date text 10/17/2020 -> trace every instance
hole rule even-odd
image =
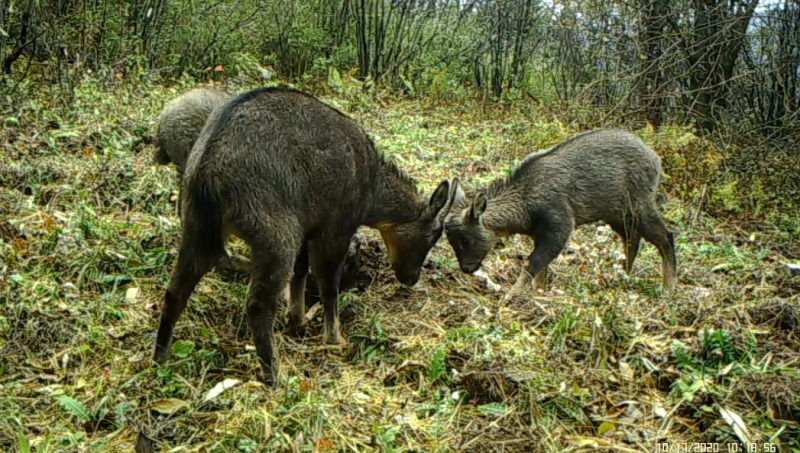
[[[657,442],[655,453],[778,453],[778,445],[773,443],[750,443],[744,444],[735,442],[731,443],[700,443],[678,442]]]

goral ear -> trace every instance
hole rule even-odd
[[[447,204],[448,200],[448,194],[450,190],[450,181],[444,180],[439,185],[432,195],[425,213],[425,216],[430,219],[437,217],[438,215]]]
[[[486,198],[485,194],[481,193],[474,198],[469,215],[471,220],[476,221],[480,220],[481,215],[483,215],[487,207],[488,201]]]
[[[447,216],[452,208],[455,200],[456,193],[459,188],[459,178],[455,177],[451,182],[450,192],[449,192],[447,205],[445,209],[444,215]]]
[[[450,200],[448,207],[448,213],[454,209],[459,210],[463,209],[467,206],[469,202],[467,199],[466,195],[461,186],[460,180],[458,178],[454,178],[452,187],[451,191]]]

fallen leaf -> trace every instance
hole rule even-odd
[[[619,364],[620,375],[624,380],[631,381],[633,380],[635,375],[634,371],[626,361],[620,361]]]
[[[139,288],[135,287],[130,287],[132,288],[128,288],[125,294],[125,301],[128,303],[133,303],[138,300],[139,296],[140,296],[140,292]]]
[[[738,364],[736,362],[732,362],[724,368],[723,369],[719,371],[718,376],[722,377],[723,376],[727,375],[734,367],[734,366]]]
[[[624,413],[626,408],[618,407],[612,407],[608,409],[606,414],[606,418],[616,418],[620,416]]]
[[[63,387],[63,385],[59,384],[52,384],[44,387],[38,388],[36,391],[40,393],[48,393],[52,394],[57,391],[60,391]]]
[[[746,445],[750,443],[749,435],[747,427],[739,415],[728,409],[720,407],[719,410],[722,417],[726,423],[730,425],[739,439]]]
[[[613,430],[615,427],[614,423],[608,422],[604,422],[599,426],[597,431],[598,435],[602,435],[606,432]]]
[[[174,398],[169,398],[162,400],[156,401],[151,407],[151,409],[159,413],[169,415],[181,410],[189,410],[189,405],[186,401]]]
[[[235,379],[226,379],[221,382],[208,391],[204,398],[204,401],[207,402],[212,400],[217,397],[221,394],[226,390],[240,384],[242,381]]]
[[[629,405],[626,410],[624,417],[621,418],[619,422],[621,424],[631,424],[636,421],[644,418],[644,413],[633,405]]]
[[[321,303],[317,303],[308,310],[305,316],[307,321],[310,321],[319,314],[322,308],[322,304]]]
[[[641,360],[643,364],[648,370],[650,372],[660,371],[660,370],[657,365],[656,366],[653,362],[646,358],[642,357]]]

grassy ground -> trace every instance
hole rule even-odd
[[[175,260],[180,231],[175,206],[177,183],[174,169],[151,165],[152,148],[140,142],[165,101],[186,89],[130,84],[106,92],[88,82],[78,90],[73,110],[62,109],[45,91],[31,98],[18,117],[4,119],[0,144],[0,451],[131,451],[142,432],[157,451],[185,452],[326,451],[526,452],[531,451],[654,451],[659,442],[720,442],[721,451],[745,438],[763,451],[800,452],[800,277],[788,277],[779,270],[797,251],[785,233],[710,218],[674,193],[662,209],[677,237],[680,287],[674,297],[660,295],[660,260],[654,246],[644,244],[633,277],[622,272],[622,244],[607,228],[596,225],[581,228],[553,267],[552,289],[500,308],[501,292],[509,289],[531,244],[526,238],[511,238],[485,262],[484,270],[494,283],[461,273],[445,239],[432,251],[419,285],[404,289],[393,278],[376,235],[364,230],[366,283],[340,297],[347,347],[327,347],[320,342],[321,319],[311,311],[311,336],[297,339],[278,328],[282,375],[278,392],[255,383],[256,358],[244,317],[248,279],[214,272],[201,282],[177,328],[173,360],[159,369],[150,362],[164,289]],[[484,182],[504,172],[531,150],[546,148],[576,132],[532,111],[431,104],[406,101],[380,105],[361,96],[327,95],[323,98],[348,112],[429,191],[446,176]],[[658,137],[642,133],[665,158],[682,151],[684,136],[669,131]],[[232,250],[247,254],[244,244],[234,242]]]

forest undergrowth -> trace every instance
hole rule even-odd
[[[339,298],[346,347],[324,346],[319,306],[309,308],[310,336],[291,336],[281,320],[277,326],[282,375],[277,392],[256,382],[257,361],[244,316],[249,279],[222,272],[205,276],[177,327],[172,360],[161,368],[151,363],[160,306],[179,247],[178,182],[174,168],[154,165],[148,137],[163,103],[190,88],[192,81],[170,86],[124,81],[109,90],[88,79],[78,87],[70,107],[46,89],[34,92],[15,116],[1,117],[0,145],[0,451],[95,452],[130,451],[136,446],[167,452],[367,451],[406,452],[655,451],[657,443],[698,442],[757,445],[757,451],[800,452],[800,278],[789,265],[800,260],[796,205],[762,206],[761,222],[739,213],[743,201],[726,181],[703,180],[698,176],[720,174],[724,151],[677,127],[636,130],[662,157],[665,169],[663,215],[676,235],[680,286],[674,295],[661,295],[660,259],[654,246],[643,245],[632,277],[623,273],[623,245],[609,228],[593,224],[578,230],[564,253],[553,263],[551,288],[505,305],[499,304],[532,246],[528,238],[510,238],[484,262],[484,277],[461,273],[450,246],[442,238],[429,257],[419,284],[402,288],[390,271],[379,235],[363,229],[364,263],[358,286]],[[479,184],[506,173],[528,153],[550,147],[583,128],[525,104],[450,103],[380,97],[341,87],[309,87],[320,98],[352,116],[429,193],[441,179],[456,177]],[[242,241],[233,241],[232,251],[249,254]],[[248,85],[225,86],[234,94]]]

